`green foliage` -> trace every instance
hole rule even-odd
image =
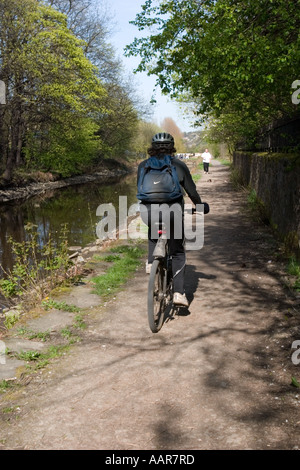
[[[165,0],[157,2],[149,0],[142,7],[142,11],[133,22],[141,31],[150,30],[149,35],[134,40],[127,48],[127,55],[140,56],[141,61],[136,71],[146,71],[157,76],[157,80],[163,91],[178,99],[183,95],[188,97],[195,102],[200,123],[212,117],[221,128],[222,141],[237,141],[242,137],[251,138],[258,128],[276,118],[292,114],[296,110],[291,101],[291,84],[298,76],[300,68],[300,40],[299,31],[300,11],[298,2],[287,2],[283,0],[254,0],[250,2],[223,0],[210,0],[203,2],[196,0]]]
[[[0,383],[0,393],[5,393],[8,389],[12,387],[12,383],[6,380],[1,380]]]
[[[297,388],[300,388],[300,384],[299,380],[298,380],[294,377],[292,377],[291,380],[291,385]]]
[[[97,76],[96,69],[85,56],[83,51],[84,43],[75,37],[67,28],[65,16],[49,7],[40,4],[32,16],[28,20],[31,31],[24,46],[16,59],[25,73],[35,79],[35,91],[28,106],[35,112],[38,106],[42,118],[40,122],[28,120],[26,146],[24,150],[27,164],[34,165],[49,170],[53,170],[65,176],[82,171],[82,167],[87,166],[100,148],[100,139],[95,137],[97,126],[92,119],[100,110],[104,111],[102,100],[106,93],[104,88]]]
[[[16,310],[11,310],[5,314],[4,326],[8,329],[12,328],[19,320],[20,318],[20,312]]]
[[[50,333],[49,331],[41,332],[36,332],[29,329],[25,327],[22,327],[18,329],[17,334],[23,336],[27,337],[30,340],[34,339],[38,339],[44,342],[48,340],[50,337]]]
[[[256,220],[260,222],[269,226],[270,222],[266,213],[266,209],[262,201],[258,197],[255,189],[251,189],[248,194],[247,200],[248,206],[248,208],[254,220]]]
[[[193,181],[196,183],[202,178],[203,173],[195,172],[197,173],[193,173],[192,176]],[[203,163],[202,163],[198,165],[198,170],[203,171]]]
[[[293,287],[296,291],[300,292],[300,264],[295,257],[291,257],[291,258],[288,265],[287,271],[290,275],[295,277],[295,281],[294,282]]]
[[[18,359],[26,361],[29,363],[27,367],[30,369],[41,369],[48,365],[50,360],[61,356],[64,352],[68,350],[69,345],[58,346],[51,346],[46,352],[34,351],[22,351],[17,354],[15,354]]]
[[[59,302],[60,301],[56,301],[50,298],[47,298],[42,301],[42,305],[45,309],[46,310],[53,308],[64,311],[71,312],[80,312],[80,308],[79,308],[74,305],[70,305],[63,301]]]
[[[78,119],[77,124],[81,127],[76,128],[68,127],[67,119],[64,124],[65,130],[62,125],[53,125],[47,136],[43,141],[37,140],[33,133],[28,138],[25,153],[27,166],[31,168],[43,168],[44,171],[53,171],[64,177],[82,173],[86,167],[94,161],[100,149],[100,139],[95,134],[98,128],[96,124],[89,120],[83,119]]]
[[[288,267],[288,271],[290,275],[296,276],[300,278],[300,265],[296,258],[292,257],[290,260]]]
[[[0,164],[4,170],[3,179],[10,180],[16,167],[24,164],[30,169],[53,171],[64,177],[85,172],[100,156],[119,153],[127,147],[137,122],[137,114],[126,87],[121,84],[119,71],[111,49],[102,40],[105,28],[97,19],[92,20],[90,2],[85,1],[78,9],[78,2],[50,1],[46,3],[38,0],[0,0],[0,15],[1,19],[0,40],[1,79],[7,84],[7,106],[0,108]],[[71,17],[53,8],[53,4]],[[104,74],[104,62],[107,68]]]
[[[104,261],[109,262],[113,262],[121,259],[120,256],[121,255],[110,254],[112,255],[108,255],[102,258]]]
[[[152,136],[161,130],[156,124],[150,122],[146,122],[142,120],[139,123],[133,138],[132,141],[131,146],[136,155],[141,158],[145,158],[147,155],[147,149],[150,147]]]
[[[112,265],[105,274],[98,276],[93,279],[95,286],[95,292],[102,297],[107,297],[115,293],[126,281],[135,271],[139,265],[141,256],[144,254],[144,250],[138,246],[130,246],[124,245],[111,249],[111,252],[118,255]]]
[[[43,354],[38,351],[23,351],[18,354],[18,358],[21,360],[28,361],[38,361],[41,356]]]
[[[14,264],[12,270],[6,273],[6,277],[0,280],[0,292],[7,298],[23,298],[33,303],[36,298],[42,300],[48,291],[54,288],[62,282],[65,278],[70,265],[66,236],[66,230],[62,231],[60,242],[56,244],[52,241],[50,233],[48,242],[40,246],[37,239],[38,235],[36,228],[32,223],[25,226],[26,236],[24,242],[16,242],[11,238],[9,240],[14,257]]]
[[[103,101],[105,106],[108,111],[104,113],[100,113],[96,119],[97,124],[99,129],[97,133],[100,138],[102,143],[101,152],[101,156],[106,157],[122,156],[126,150],[129,150],[131,139],[133,135],[136,135],[136,130],[138,123],[138,112],[134,107],[128,91],[129,87],[125,87],[120,84],[113,83],[111,84],[106,84],[106,90],[107,94]]]
[[[76,314],[75,319],[74,327],[78,329],[85,329],[87,328],[87,324],[85,323],[82,315],[77,315]]]

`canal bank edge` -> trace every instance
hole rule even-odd
[[[13,185],[7,188],[0,189],[0,203],[4,203],[17,200],[24,200],[43,193],[50,190],[63,188],[69,186],[83,184],[95,181],[105,182],[108,180],[125,176],[133,172],[134,168],[116,160],[109,159],[103,161],[101,167],[88,174],[74,176],[62,179],[54,179],[51,174],[48,176],[40,171],[36,181],[31,182],[29,181]]]

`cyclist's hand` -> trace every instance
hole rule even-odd
[[[208,203],[204,202],[201,204],[203,204],[204,214],[208,214],[210,212],[210,208]],[[192,214],[195,214],[197,212],[196,208],[192,208]]]
[[[208,203],[204,202],[203,201],[204,209],[204,214],[208,214],[210,212],[210,208]]]

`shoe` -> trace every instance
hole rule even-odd
[[[173,303],[174,305],[178,305],[186,307],[190,306],[189,305],[189,303],[187,299],[185,294],[181,294],[177,292],[175,292],[173,296]]]
[[[152,263],[151,264],[147,262],[146,263],[146,274],[150,274],[151,273]]]

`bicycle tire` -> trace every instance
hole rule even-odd
[[[165,296],[166,280],[166,271],[164,268],[163,263],[159,260],[154,260],[152,264],[149,281],[148,288],[148,321],[150,328],[153,333],[157,333],[161,329],[164,319],[165,308],[166,302]]]

